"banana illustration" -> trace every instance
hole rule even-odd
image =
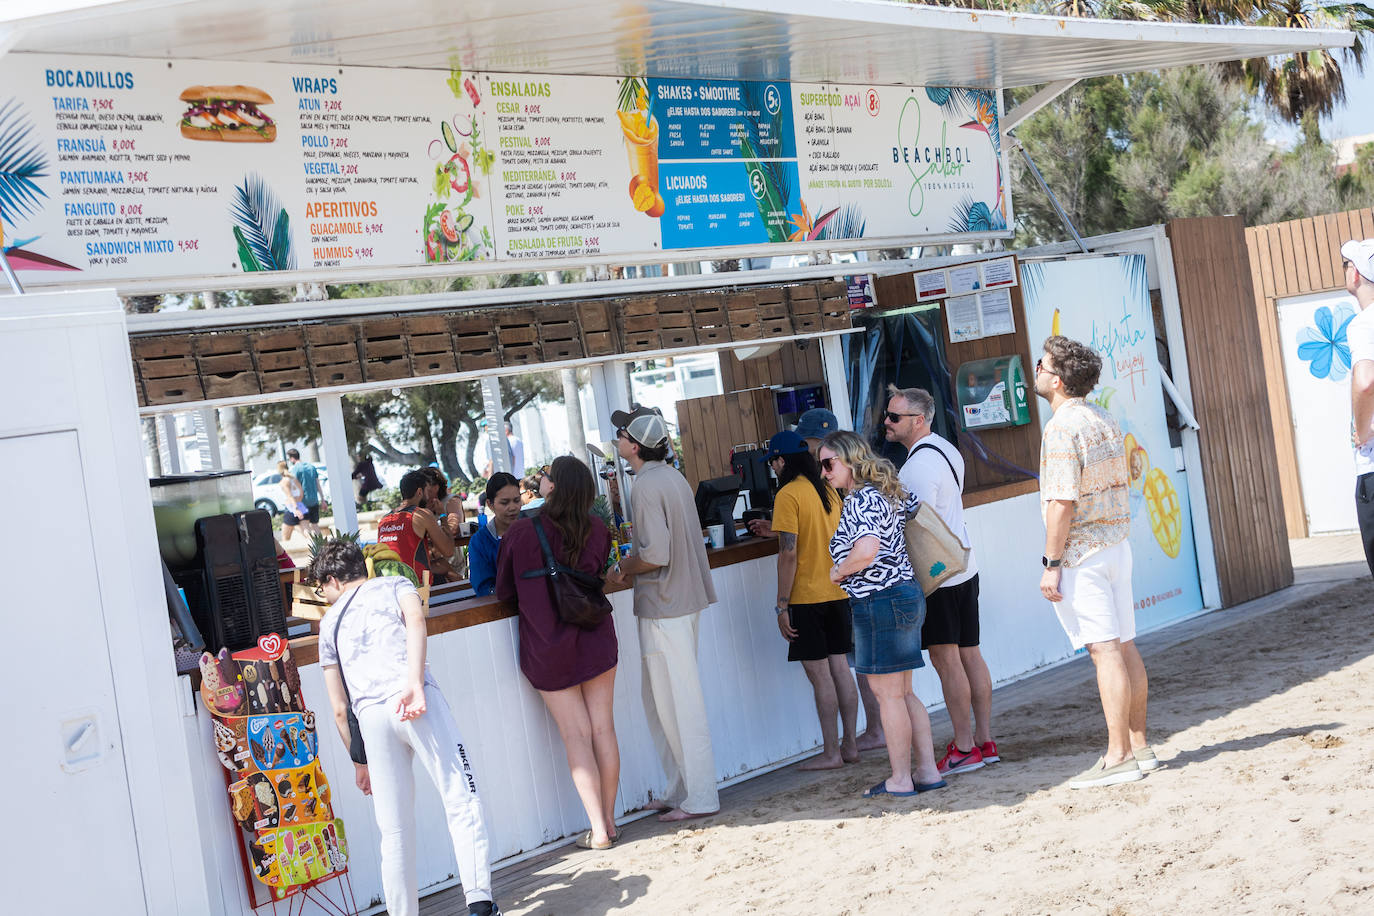
[[[1060,319],[1060,310],[1056,307],[1053,314],[1051,334],[1054,336],[1059,336],[1061,332]]]

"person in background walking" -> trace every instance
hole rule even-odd
[[[604,572],[611,545],[611,532],[589,512],[597,490],[590,470],[575,457],[561,456],[545,469],[551,487],[539,517],[516,520],[501,541],[494,595],[518,608],[520,669],[547,705],[563,741],[572,778],[592,827],[577,841],[580,848],[607,849],[618,839],[614,819],[620,764],[613,714],[614,685],[618,650],[613,618],[607,614],[593,630],[565,623],[552,600],[548,577],[521,578],[521,573],[546,566],[535,526],[541,524],[554,556],[570,567],[599,576]]]
[[[643,699],[652,737],[668,780],[666,799],[650,805],[663,811],[658,820],[672,822],[708,816],[719,811],[717,775],[697,656],[701,611],[717,601],[692,492],[681,472],[666,464],[670,440],[664,419],[654,410],[638,408],[631,412],[617,411],[611,415],[617,430],[617,451],[637,475],[630,497],[634,550],[607,579],[617,586],[634,580],[634,607],[642,656]]]
[[[454,717],[427,664],[426,619],[415,587],[404,577],[392,576],[368,579],[362,549],[355,543],[334,539],[321,547],[312,562],[310,573],[330,606],[320,626],[319,660],[338,732],[345,748],[351,743],[347,714],[351,705],[364,742],[368,763],[355,765],[355,783],[362,793],[373,797],[373,811],[381,838],[381,874],[387,911],[392,916],[419,916],[413,763],[417,758],[440,794],[469,914],[500,916],[492,897],[488,839],[473,769]]]
[[[944,787],[934,758],[929,718],[926,709],[911,689],[911,671],[924,666],[920,634],[926,606],[907,554],[904,535],[906,515],[914,511],[919,501],[906,493],[891,463],[876,456],[869,445],[854,432],[840,431],[827,435],[820,450],[822,474],[833,487],[846,491],[838,527],[830,542],[831,579],[851,596],[856,670],[868,676],[878,700],[892,775],[868,789],[864,796],[910,796]],[[912,766],[913,745],[917,759]]]
[[[381,489],[383,485],[377,474],[375,464],[371,456],[364,450],[358,454],[356,462],[352,470],[351,476],[355,490],[355,502],[361,508],[362,504],[366,502],[370,493],[376,490]]]
[[[310,519],[308,509],[304,506],[302,486],[291,472],[287,461],[279,461],[276,467],[281,478],[279,485],[284,495],[282,514],[282,542],[288,542],[292,539],[297,527],[301,527],[307,539],[311,536],[320,533],[316,524]]]
[[[854,646],[848,596],[829,579],[829,542],[840,520],[840,497],[825,481],[804,440],[793,431],[781,431],[770,439],[764,459],[777,476],[781,487],[775,497],[771,527],[761,519],[750,523],[750,531],[776,533],[778,542],[776,623],[789,646],[788,661],[800,661],[812,687],[823,739],[822,753],[800,765],[801,770],[835,769],[860,758],[855,737],[858,700],[857,689],[846,658]]]
[[[1370,572],[1374,575],[1374,307],[1374,238],[1361,241],[1348,241],[1341,248],[1346,289],[1357,301],[1360,312],[1348,324],[1346,333],[1350,349],[1351,377],[1352,443],[1355,449],[1356,511],[1361,538]]]
[[[1079,789],[1137,780],[1160,764],[1146,740],[1148,675],[1135,643],[1136,629],[1131,580],[1129,481],[1122,430],[1109,412],[1085,400],[1099,379],[1103,360],[1093,348],[1062,336],[1051,336],[1044,342],[1044,354],[1035,367],[1035,389],[1054,411],[1043,431],[1039,486],[1046,529],[1041,594],[1052,603],[1075,650],[1086,646],[1094,664],[1108,732],[1107,752],[1093,767],[1068,782],[1070,788]]]
[[[885,743],[878,701],[872,690],[867,677],[857,672],[856,677],[860,700],[865,713],[865,731],[857,737],[857,750],[864,751],[884,747]],[[813,457],[818,457],[821,444],[825,436],[840,429],[836,415],[826,408],[817,407],[806,411],[800,415],[795,431],[806,443]],[[852,668],[852,652],[850,662]]]
[[[499,471],[489,479],[485,491],[486,504],[491,513],[490,520],[473,534],[468,546],[468,558],[470,581],[476,597],[494,594],[497,560],[501,539],[519,517],[521,506],[521,489],[519,480],[509,473]]]
[[[939,676],[954,735],[937,766],[943,775],[969,771],[1000,760],[991,732],[992,677],[980,650],[978,568],[970,551],[967,570],[949,579],[929,596],[921,640]],[[966,548],[971,546],[963,514],[962,494],[965,478],[965,462],[957,447],[933,431],[931,424],[935,416],[935,401],[928,391],[918,388],[899,389],[889,384],[889,397],[884,422],[887,440],[900,444],[908,453],[898,475],[905,489],[935,511]]]
[[[319,489],[318,472],[314,464],[302,461],[298,449],[292,448],[287,450],[287,456],[293,476],[298,480],[303,494],[302,498],[308,514],[308,518],[312,525],[318,525],[320,517],[320,507],[321,501]]]

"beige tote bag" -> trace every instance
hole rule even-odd
[[[921,502],[915,513],[908,516],[905,525],[905,540],[910,561],[924,594],[928,596],[948,580],[967,570],[971,549],[963,546],[960,538],[953,534],[946,523],[929,504]]]

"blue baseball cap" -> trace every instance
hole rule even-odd
[[[804,412],[800,417],[794,433],[803,439],[822,439],[830,433],[839,429],[838,421],[834,413],[825,408],[817,407]]]
[[[783,455],[804,453],[809,451],[804,439],[796,433],[791,431],[783,431],[774,435],[768,442],[765,454],[761,456],[758,460],[765,463]]]

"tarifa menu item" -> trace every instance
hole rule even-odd
[[[240,85],[197,85],[185,89],[178,97],[192,105],[183,115],[180,124],[181,135],[192,140],[258,143],[269,143],[275,140],[278,128],[272,118],[261,111],[257,106],[274,103],[273,97],[261,89]]]

